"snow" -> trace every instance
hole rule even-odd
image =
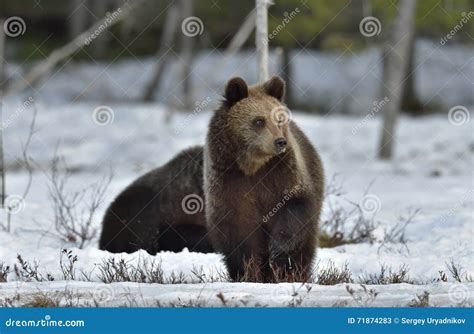
[[[125,306],[142,307],[164,306],[185,307],[193,306],[218,307],[284,307],[291,306],[314,307],[391,307],[406,306],[426,291],[430,294],[430,306],[460,306],[466,298],[474,293],[474,283],[455,284],[451,283],[438,283],[425,286],[405,284],[379,285],[369,286],[377,296],[373,299],[370,292],[365,292],[361,286],[354,284],[340,284],[332,286],[327,286],[293,283],[268,284],[254,283],[171,284],[157,284],[119,283],[105,284],[86,282],[61,281],[24,284],[16,282],[0,284],[0,296],[13,299],[15,295],[21,292],[21,301],[26,302],[31,301],[40,293],[46,291],[63,306],[71,301],[76,301],[75,306],[121,307]],[[352,295],[347,292],[347,288],[355,290]]]
[[[343,197],[356,203],[361,200],[368,185],[373,181],[369,192],[380,199],[380,210],[376,216],[382,223],[378,235],[398,222],[397,218],[411,208],[418,208],[422,211],[407,228],[408,252],[402,245],[393,245],[395,249],[380,249],[380,240],[374,244],[365,243],[318,250],[319,265],[323,267],[332,262],[339,267],[347,263],[355,278],[368,273],[377,273],[383,263],[396,269],[403,264],[409,266],[411,278],[428,283],[438,276],[438,270],[446,270],[445,263],[452,258],[463,266],[468,276],[474,274],[473,255],[473,209],[472,176],[473,140],[472,123],[456,126],[451,124],[447,116],[438,115],[415,119],[404,117],[400,120],[397,145],[397,159],[393,162],[374,161],[379,119],[370,120],[353,135],[351,129],[360,122],[360,118],[337,116],[325,117],[294,113],[294,121],[300,124],[319,150],[324,162],[328,178],[337,174],[346,192]],[[191,122],[183,126],[190,114],[175,114],[167,125],[164,115],[167,111],[160,105],[111,105],[115,115],[114,122],[106,126],[98,126],[92,121],[93,104],[83,103],[47,109],[39,102],[36,134],[31,147],[31,154],[38,167],[33,176],[33,184],[22,211],[12,216],[12,233],[1,232],[0,260],[13,266],[19,253],[27,262],[39,261],[40,273],[50,272],[60,280],[59,255],[61,247],[70,248],[78,258],[76,269],[90,274],[94,283],[59,282],[47,283],[21,283],[21,292],[44,290],[63,290],[67,287],[84,291],[103,288],[97,276],[97,266],[103,259],[114,255],[97,249],[97,239],[84,249],[74,248],[72,244],[63,243],[55,234],[47,191],[47,166],[60,140],[59,153],[64,155],[70,168],[77,171],[70,180],[72,188],[94,183],[113,165],[116,174],[106,197],[107,204],[133,179],[150,168],[161,164],[186,146],[203,143],[210,112],[204,111],[194,116]],[[147,305],[156,299],[168,304],[196,297],[199,293],[215,307],[222,303],[214,295],[221,292],[237,304],[240,297],[250,304],[279,305],[289,302],[292,293],[280,295],[279,290],[289,291],[299,285],[258,286],[217,282],[202,284],[174,285],[115,284],[114,288],[141,292],[145,301],[139,305]],[[162,252],[154,258],[160,262],[165,274],[183,273],[189,282],[197,283],[191,271],[199,269],[215,280],[225,271],[220,255],[191,253],[186,250],[180,253]],[[446,296],[451,284],[432,283],[418,286],[376,286],[380,293],[373,305],[404,305],[425,289],[432,292],[432,300],[442,305],[454,305]],[[345,285],[333,287],[312,285],[312,292],[306,293],[302,305],[330,306],[339,302],[356,303],[345,289]],[[28,108],[6,131],[7,160],[11,166],[20,149],[19,139],[25,136],[32,110]],[[8,172],[7,187],[9,194],[22,194],[25,185],[26,171],[16,169]],[[133,254],[115,254],[130,263],[153,258],[142,250]],[[1,284],[0,297],[10,296],[17,282]],[[100,220],[106,205],[95,218],[94,225],[100,229]],[[473,284],[465,284],[471,305]],[[123,295],[119,292],[115,304],[125,303]],[[184,127],[178,136],[173,130],[177,127]],[[432,171],[439,171],[440,177],[433,176]],[[16,280],[11,272],[9,279]],[[324,215],[329,213],[326,205]]]
[[[448,275],[448,282],[434,282],[451,258],[462,266],[466,276],[474,276],[473,187],[474,128],[472,119],[456,125],[445,112],[419,118],[401,117],[397,130],[396,157],[391,163],[375,159],[381,123],[378,117],[366,120],[370,107],[360,116],[338,115],[332,112],[325,116],[293,112],[293,120],[300,125],[319,151],[324,163],[328,182],[334,175],[345,191],[341,196],[328,198],[343,206],[351,202],[359,204],[367,193],[378,201],[376,219],[381,222],[375,233],[378,239],[373,243],[352,244],[318,250],[317,259],[320,268],[333,263],[338,267],[347,264],[355,279],[363,275],[379,273],[381,264],[396,269],[402,265],[408,265],[410,278],[426,284],[398,284],[367,286],[379,293],[373,301],[357,284],[350,285],[361,297],[356,299],[347,292],[345,284],[330,286],[297,283],[273,284],[232,283],[222,281],[221,275],[225,269],[220,255],[192,253],[186,250],[180,253],[163,252],[153,257],[142,251],[131,254],[113,254],[97,249],[97,237],[83,249],[77,249],[74,244],[61,241],[54,228],[52,207],[48,195],[48,167],[56,151],[65,157],[69,168],[73,173],[68,186],[77,189],[96,182],[113,167],[114,176],[103,205],[94,219],[93,226],[100,230],[101,219],[106,207],[123,188],[138,176],[164,163],[181,150],[192,145],[203,144],[212,107],[219,101],[216,94],[205,107],[186,112],[176,112],[161,105],[105,101],[88,96],[87,101],[66,102],[83,89],[81,79],[64,81],[80,72],[85,82],[98,71],[109,71],[98,65],[76,66],[57,74],[57,80],[47,81],[43,98],[34,98],[38,113],[35,132],[29,151],[34,162],[33,182],[22,209],[11,217],[12,233],[0,231],[0,261],[13,267],[18,254],[31,263],[37,260],[41,274],[51,273],[55,278],[55,282],[20,282],[14,273],[8,274],[8,283],[0,283],[0,302],[18,293],[26,299],[39,292],[62,292],[71,290],[79,294],[81,305],[93,305],[94,300],[111,291],[113,295],[98,306],[126,305],[132,295],[138,304],[131,306],[180,305],[192,302],[202,302],[204,306],[223,306],[223,301],[215,296],[221,292],[229,306],[285,306],[292,303],[303,306],[357,306],[370,302],[371,306],[403,306],[425,291],[430,292],[430,306],[473,305],[474,283],[457,283]],[[28,175],[20,163],[22,143],[26,138],[33,111],[32,106],[24,106],[25,98],[13,97],[3,104],[5,151],[8,195],[23,195]],[[101,283],[98,277],[98,266],[103,260],[112,256],[132,264],[145,260],[161,263],[165,276],[182,273],[188,284]],[[77,256],[76,271],[90,274],[92,282],[62,281],[59,265],[61,248],[68,248]],[[384,232],[400,223],[398,217],[416,209],[421,211],[406,228],[407,245],[393,244],[381,248]],[[104,105],[113,112],[113,122],[100,126],[94,119],[94,109]],[[122,83],[135,68],[130,64],[117,76],[119,63],[110,76]],[[200,282],[191,272],[201,270],[207,279],[205,283]],[[466,84],[461,90],[450,90],[444,98],[453,93],[462,95],[470,86]],[[323,219],[330,215],[327,201],[323,211]],[[104,96],[98,87],[88,93]],[[453,52],[450,62],[460,62]],[[113,94],[128,95],[117,88]],[[433,79],[421,77],[423,84]],[[427,90],[436,91],[434,82]],[[431,93],[421,92],[426,100]],[[4,223],[7,215],[2,211]]]

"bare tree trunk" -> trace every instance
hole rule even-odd
[[[5,35],[3,27],[4,25],[4,20],[0,18],[0,174],[0,207],[3,208],[5,200],[5,166],[4,161],[3,138],[3,91],[4,69],[4,61],[5,57],[4,53],[5,47]]]
[[[87,3],[84,4],[84,0],[70,0],[71,12],[69,19],[69,33],[70,39],[72,39],[80,34],[85,30],[88,25],[88,13],[86,7]]]
[[[422,111],[423,107],[419,100],[416,92],[415,83],[415,72],[414,63],[415,59],[416,37],[414,33],[409,43],[408,60],[408,65],[406,70],[405,81],[403,87],[403,91],[401,105],[401,110],[410,112],[415,115],[420,113]]]
[[[366,17],[371,16],[373,11],[372,9],[372,5],[370,1],[371,0],[363,0],[362,3],[362,13],[364,17]]]
[[[6,38],[4,29],[3,28],[5,20],[2,18],[0,18],[0,102],[2,101],[3,97],[3,92],[6,86],[4,80],[6,80],[6,77],[4,73],[5,71],[5,61],[4,63],[5,55],[5,42]]]
[[[295,103],[293,93],[293,86],[292,73],[291,59],[290,57],[291,49],[285,45],[282,50],[282,78],[286,81],[285,96],[285,101],[289,108],[295,107],[294,104]]]
[[[387,60],[385,77],[382,89],[382,96],[387,96],[389,100],[386,105],[384,111],[383,127],[381,133],[381,140],[379,150],[379,158],[386,159],[391,159],[393,152],[395,129],[401,103],[404,77],[408,63],[409,44],[414,32],[414,19],[416,4],[416,0],[401,0],[399,4],[399,8],[394,27],[393,33],[387,46]]]
[[[258,77],[258,82],[261,83],[269,79],[268,68],[268,15],[267,8],[268,0],[256,0],[256,43],[257,55]]]
[[[137,7],[147,0],[137,0],[130,6],[124,9],[119,8],[113,13],[120,13],[111,21],[110,16],[106,16],[97,22],[88,29],[60,48],[54,51],[43,61],[34,67],[30,72],[13,84],[11,88],[7,91],[6,96],[17,93],[28,87],[41,77],[51,71],[58,62],[70,56],[85,45],[95,42],[92,36],[96,36],[96,31],[103,31],[110,28],[114,25],[123,20]]]
[[[96,39],[93,44],[93,55],[96,57],[104,57],[106,52],[107,47],[107,43],[109,39],[106,33],[101,33]],[[106,0],[95,0],[90,2],[91,6],[94,17],[101,17],[107,13],[107,5]]]
[[[156,58],[156,62],[152,78],[145,89],[145,92],[143,96],[143,100],[148,101],[154,100],[153,99],[154,92],[158,89],[162,74],[172,56],[171,50],[174,37],[176,34],[179,18],[179,8],[176,3],[169,8],[164,25],[159,48],[155,58]]]
[[[195,36],[193,35],[188,36],[188,34],[182,33],[180,41],[181,67],[181,82],[183,86],[184,108],[187,109],[191,109],[193,104],[192,101],[192,82],[191,73],[193,54],[194,40]],[[193,0],[181,0],[181,8],[182,18],[185,19],[191,17],[193,13]]]

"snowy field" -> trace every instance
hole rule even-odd
[[[402,117],[399,124],[395,160],[391,162],[374,161],[380,128],[379,119],[343,116],[316,116],[295,112],[292,119],[300,125],[320,152],[325,165],[329,194],[326,200],[322,221],[330,219],[335,208],[349,211],[357,204],[363,209],[361,215],[374,223],[373,240],[319,249],[315,266],[316,274],[331,268],[341,271],[346,264],[351,276],[335,285],[324,285],[321,277],[313,283],[256,284],[227,282],[221,257],[217,254],[181,253],[161,253],[153,257],[142,251],[132,254],[111,254],[97,249],[97,235],[82,249],[77,248],[77,242],[67,242],[60,238],[54,226],[52,204],[48,194],[51,160],[56,153],[64,157],[71,174],[66,187],[71,191],[95,184],[113,169],[113,178],[102,205],[93,219],[93,227],[99,231],[102,216],[108,204],[125,186],[139,175],[164,163],[183,148],[204,143],[206,128],[211,112],[206,110],[172,114],[159,104],[108,104],[114,119],[99,125],[93,116],[97,103],[76,103],[51,107],[39,100],[34,134],[29,149],[33,171],[31,189],[10,217],[11,232],[0,231],[0,262],[11,267],[4,283],[0,283],[0,304],[6,306],[33,305],[50,305],[43,300],[66,306],[378,306],[430,305],[435,306],[474,305],[473,192],[474,123],[468,118],[461,122],[448,118],[447,113],[420,118]],[[21,110],[5,130],[6,161],[8,165],[7,194],[23,196],[29,175],[21,165],[21,148],[27,137],[33,111],[31,106]],[[142,264],[156,264],[162,272],[158,275],[164,284],[136,282],[103,283],[104,261],[113,257],[118,263],[122,258],[132,271]],[[408,272],[402,283],[394,284],[367,279],[380,274],[382,264],[394,272],[405,267]],[[69,263],[65,254],[61,255],[62,248],[67,248],[77,259],[72,270],[65,274],[60,265],[61,257],[64,269]],[[417,213],[403,230],[405,238],[386,238],[395,227],[404,227],[407,217]],[[11,101],[4,105],[4,121],[22,106]],[[21,270],[17,254],[33,268],[37,265],[36,276],[27,270]],[[340,232],[347,233],[355,223],[357,216],[350,216]],[[458,283],[447,267],[453,262],[460,271]],[[3,212],[3,225],[8,216]]]
[[[397,130],[395,157],[390,163],[375,159],[380,133],[380,110],[373,110],[381,101],[377,96],[381,73],[380,54],[375,48],[355,54],[347,50],[341,54],[294,51],[295,98],[306,101],[311,97],[321,113],[317,116],[294,111],[293,120],[303,129],[320,153],[326,170],[327,193],[322,218],[322,233],[330,239],[331,247],[319,248],[314,266],[315,277],[312,282],[271,284],[233,283],[227,280],[221,256],[217,254],[179,253],[164,252],[152,257],[142,250],[132,254],[111,254],[97,249],[102,216],[112,199],[139,175],[165,163],[181,150],[194,145],[203,144],[211,111],[219,102],[225,80],[238,74],[253,82],[255,57],[251,52],[240,54],[220,71],[215,68],[220,56],[219,51],[197,55],[193,75],[195,108],[182,113],[161,104],[143,104],[136,101],[151,73],[151,59],[129,59],[106,65],[67,63],[24,95],[11,97],[3,103],[4,146],[7,169],[6,189],[12,213],[1,212],[0,247],[0,306],[399,306],[472,306],[474,302],[474,182],[473,178],[474,136],[472,78],[472,48],[459,46],[446,48],[432,42],[419,42],[416,57],[416,88],[422,102],[439,113],[419,118],[401,117]],[[113,177],[92,220],[91,230],[97,233],[81,247],[79,238],[67,238],[55,224],[55,212],[51,196],[52,162],[55,156],[64,157],[58,176],[69,199],[78,202],[72,206],[75,217],[86,218],[88,201],[94,188],[113,173]],[[177,63],[167,69],[160,100],[180,108],[176,98],[182,89],[176,80]],[[24,67],[7,66],[8,76],[17,77]],[[279,66],[276,52],[271,53],[272,72]],[[37,112],[33,136],[28,140],[35,107]],[[448,110],[460,104],[455,113],[448,117]],[[22,152],[26,144],[27,165]]]

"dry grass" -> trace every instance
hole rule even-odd
[[[448,271],[451,275],[454,280],[460,283],[465,282],[474,282],[474,277],[468,275],[461,264],[455,262],[454,258],[450,258],[448,263],[446,261],[446,266]]]
[[[34,295],[28,301],[22,304],[22,307],[45,308],[60,307],[60,299],[57,294],[39,293],[38,293]]]
[[[430,296],[429,292],[425,291],[421,294],[417,295],[416,296],[407,306],[412,307],[429,307],[430,305]]]
[[[19,253],[17,256],[17,263],[14,264],[14,272],[18,278],[22,281],[35,281],[39,282],[46,281],[53,281],[54,279],[53,275],[49,273],[44,274],[39,271],[39,262],[35,261],[31,263],[23,259]]]
[[[343,264],[340,268],[335,266],[334,262],[330,261],[326,267],[320,268],[318,262],[316,273],[317,271],[316,277],[314,283],[322,285],[334,285],[344,283],[352,283],[353,281],[351,272],[348,267],[348,263]]]
[[[99,273],[98,277],[103,283],[124,282],[153,283],[158,283],[163,284],[165,281],[163,271],[160,263],[154,260],[151,261],[141,260],[140,259],[136,265],[126,262],[123,258],[118,260],[112,257],[105,259],[98,266]]]
[[[71,250],[61,249],[59,257],[59,264],[60,274],[55,276],[47,272],[40,270],[40,265],[38,261],[28,262],[19,254],[13,268],[4,262],[0,262],[0,283],[7,281],[7,276],[11,274],[14,279],[9,280],[28,282],[39,282],[59,280],[72,281],[94,281],[99,280],[104,283],[127,282],[169,284],[181,284],[227,282],[231,281],[226,271],[208,271],[201,267],[194,266],[190,273],[176,272],[165,273],[160,262],[155,260],[140,259],[133,261],[112,257],[104,259],[89,273],[78,271],[75,267],[79,259]],[[311,272],[306,272],[297,267],[286,270],[275,267],[270,267],[272,275],[271,283],[293,282],[310,283],[324,285],[333,285],[347,283],[358,283],[366,285],[382,285],[403,283],[421,285],[439,282],[448,282],[450,279],[460,283],[473,282],[473,277],[467,274],[462,265],[451,259],[445,263],[447,269],[438,271],[437,277],[423,281],[412,278],[407,264],[394,269],[390,266],[382,264],[379,271],[371,273],[364,273],[355,278],[347,262],[337,267],[332,260],[323,266],[319,261]],[[244,274],[237,282],[262,282],[263,278],[260,264],[252,260],[246,261]]]
[[[393,284],[406,283],[411,284],[415,284],[415,282],[409,278],[409,270],[408,266],[404,265],[400,266],[397,270],[393,270],[392,267],[385,265],[381,265],[380,273],[370,274],[365,274],[360,277],[359,282],[363,284],[373,284],[380,285]]]
[[[373,288],[369,288],[362,284],[360,284],[360,289],[356,290],[356,289],[348,285],[346,285],[346,290],[349,294],[359,306],[367,307],[369,306],[374,302],[378,295],[378,292]]]
[[[7,281],[7,277],[11,270],[10,266],[2,262],[0,262],[0,283],[8,282]]]

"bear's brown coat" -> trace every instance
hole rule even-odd
[[[209,237],[213,248],[223,254],[230,275],[233,280],[275,281],[297,271],[300,279],[308,279],[317,247],[318,225],[323,198],[324,186],[323,167],[318,154],[308,139],[293,121],[281,121],[280,116],[285,117],[283,102],[284,82],[278,77],[274,77],[262,85],[249,87],[241,78],[231,79],[226,87],[225,100],[210,121],[204,152],[204,191],[206,203],[206,218]],[[276,142],[284,140],[287,144],[286,148],[281,148]]]
[[[212,248],[208,242],[203,204],[199,203],[203,197],[202,179],[203,161],[203,150],[202,145],[182,151],[166,164],[147,173],[136,180],[118,195],[116,199],[111,203],[104,216],[99,248],[105,250],[116,253],[123,252],[131,253],[143,248],[152,255],[165,250],[179,252],[186,246],[190,251],[203,252],[211,252]],[[187,196],[197,203],[186,203]],[[186,210],[187,204],[197,206],[191,207],[192,211]]]

